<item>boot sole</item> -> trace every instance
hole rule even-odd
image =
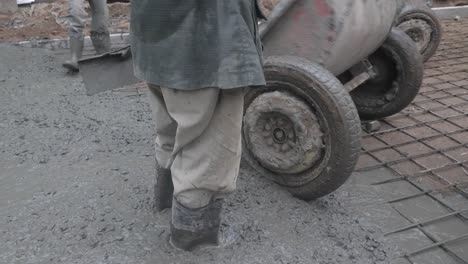
[[[217,239],[217,243],[207,243],[203,244],[203,243],[193,246],[188,249],[184,249],[176,246],[174,243],[171,235],[169,235],[168,244],[174,249],[185,252],[201,251],[206,250],[211,250],[227,248],[235,244],[241,240],[241,236],[240,235],[239,230],[234,230],[233,226],[227,229],[219,232]],[[197,242],[200,243],[200,241]]]
[[[75,66],[68,64],[63,64],[62,66],[70,71],[75,72],[79,72],[79,68],[76,68]]]

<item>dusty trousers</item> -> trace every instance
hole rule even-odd
[[[106,0],[89,0],[91,8],[92,23],[91,24],[91,37],[96,36],[109,34],[108,24],[109,18],[109,14]],[[70,37],[83,38],[83,31],[87,14],[85,10],[85,0],[69,0],[69,17],[70,15],[69,24],[69,31]]]
[[[150,92],[150,101],[156,128],[156,160],[161,167],[171,170],[174,187],[174,198],[188,208],[200,208],[209,204],[211,200],[229,193],[235,190],[241,157],[241,136],[244,96],[244,88],[229,89],[207,88],[196,90],[177,90],[148,84]]]

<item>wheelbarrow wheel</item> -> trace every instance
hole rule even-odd
[[[360,120],[354,104],[350,96],[339,81],[325,69],[306,60],[295,57],[271,57],[266,60],[264,69],[267,82],[266,86],[250,90],[245,97],[245,109],[243,133],[243,142],[244,146],[243,157],[254,169],[264,176],[283,186],[296,197],[306,200],[312,200],[328,194],[334,191],[342,185],[352,173],[359,156],[360,148]]]
[[[394,28],[382,46],[368,58],[377,75],[352,91],[351,95],[357,108],[361,118],[367,120],[372,120],[384,118],[400,112],[412,102],[418,93],[422,83],[423,75],[423,64],[421,56],[412,40],[401,30]]]
[[[425,7],[421,8],[421,7],[409,5],[403,9],[402,13],[398,17],[396,24],[398,28],[405,32],[415,42],[418,49],[422,55],[424,63],[425,62],[430,59],[436,52],[440,44],[442,36],[442,28],[439,20],[433,12],[429,8]]]

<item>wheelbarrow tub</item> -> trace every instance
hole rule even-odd
[[[260,32],[263,38],[265,56],[277,56],[288,55],[307,59],[324,67],[336,76],[344,72],[377,50],[385,40],[393,25],[399,4],[392,0],[284,0],[279,3],[287,10],[283,10],[284,14],[272,18],[264,25],[260,25]]]

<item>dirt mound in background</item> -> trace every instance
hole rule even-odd
[[[46,39],[63,38],[67,37],[68,0],[56,0],[49,3],[36,3],[32,5],[20,7],[17,12],[11,15],[0,15],[0,42],[16,42],[24,40],[39,39]],[[130,4],[120,0],[109,1],[114,3],[109,3],[110,21],[110,29],[112,33],[128,32],[129,26],[129,18]],[[262,5],[267,14],[279,0],[263,0]],[[89,34],[91,20],[88,16],[86,23],[86,33]],[[86,1],[86,7],[89,14],[89,6]]]

